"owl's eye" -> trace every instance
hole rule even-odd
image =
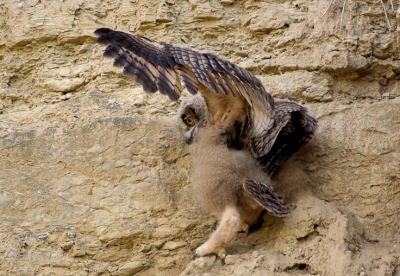
[[[187,125],[189,125],[189,126],[194,124],[194,119],[192,117],[188,116],[184,119],[184,120]]]

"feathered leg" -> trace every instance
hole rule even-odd
[[[222,259],[222,262],[224,262],[226,255],[225,248],[228,243],[233,239],[236,234],[243,226],[242,221],[241,223],[240,215],[237,209],[233,207],[228,207],[223,211],[222,217],[216,230],[211,236],[204,244],[197,248],[194,254],[194,259],[198,256],[203,256],[211,254],[215,254]]]

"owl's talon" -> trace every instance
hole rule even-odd
[[[226,252],[222,253],[221,258],[221,264],[224,265],[225,265],[226,253],[224,253]]]
[[[249,235],[250,231],[250,228],[248,224],[245,224],[243,228],[244,233],[247,235]]]
[[[193,254],[193,259],[192,260],[194,261],[198,255],[197,249],[196,249]]]

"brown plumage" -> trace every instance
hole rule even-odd
[[[178,123],[183,139],[189,146],[192,163],[192,184],[195,196],[202,207],[220,219],[219,225],[208,241],[195,250],[195,256],[202,256],[213,253],[224,259],[226,246],[238,231],[246,230],[257,221],[264,210],[275,216],[285,216],[289,214],[289,209],[284,202],[272,189],[270,177],[277,166],[289,158],[310,141],[317,126],[317,121],[310,115],[305,107],[290,101],[275,100],[265,90],[260,80],[245,70],[209,52],[203,52],[185,47],[155,42],[146,38],[104,28],[94,31],[98,36],[97,43],[108,45],[103,56],[114,58],[114,66],[123,67],[123,73],[142,85],[144,90],[151,93],[159,91],[174,101],[179,98],[183,90],[182,82],[190,94],[199,94],[183,101],[178,116]]]

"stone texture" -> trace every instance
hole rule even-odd
[[[347,1],[341,23],[342,2],[335,0],[323,18],[330,1],[236,1],[178,0],[92,1],[0,1],[0,275],[313,275],[400,275],[400,224],[400,61],[398,36],[400,12],[397,2],[392,10],[389,1],[385,1],[393,30],[388,29],[380,1]],[[188,152],[175,127],[175,116],[179,105],[157,94],[148,95],[101,56],[103,48],[94,43],[93,30],[105,26],[133,32],[156,40],[189,45],[204,50],[211,50],[239,64],[259,76],[268,91],[275,97],[291,99],[305,104],[320,122],[317,134],[310,144],[279,169],[274,177],[280,192],[288,202],[292,212],[290,218],[278,219],[265,215],[263,227],[250,235],[240,234],[229,246],[225,267],[213,256],[192,260],[192,252],[215,228],[216,220],[197,208],[190,193]]]

